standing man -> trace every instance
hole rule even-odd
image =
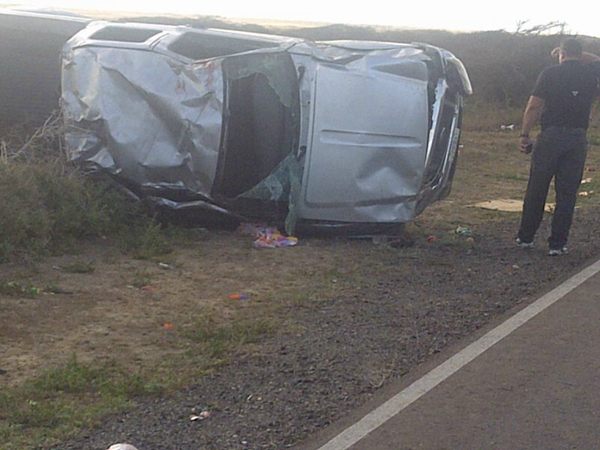
[[[516,241],[521,248],[532,248],[535,234],[542,220],[546,198],[551,180],[555,177],[556,203],[549,240],[549,255],[554,256],[565,254],[568,250],[566,246],[574,210],[578,188],[581,182],[588,145],[586,136],[592,104],[599,92],[600,66],[600,56],[582,52],[582,44],[577,39],[566,39],[558,49],[559,63],[544,70],[540,75],[524,112],[520,142],[521,152],[528,153],[533,149],[529,180],[525,196],[520,227]],[[541,117],[541,132],[535,144],[530,138],[530,131]]]

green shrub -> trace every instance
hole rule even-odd
[[[143,213],[140,208],[132,205],[123,195],[106,185],[86,178],[73,169],[69,169],[59,162],[12,162],[0,164],[0,260],[6,260],[12,256],[23,253],[38,255],[60,251],[73,246],[79,239],[119,233],[133,225],[150,221]]]

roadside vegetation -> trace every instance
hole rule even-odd
[[[34,258],[66,252],[76,251],[82,240],[97,239],[113,239],[120,242],[124,251],[140,257],[149,257],[169,251],[168,247],[159,230],[160,226],[149,216],[141,205],[129,199],[106,180],[93,179],[83,174],[69,163],[62,144],[62,128],[60,118],[53,116],[40,128],[30,132],[22,128],[6,130],[0,146],[0,263],[21,258]]]

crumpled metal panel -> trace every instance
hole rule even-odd
[[[302,217],[315,220],[364,222],[405,222],[414,218],[414,207],[423,176],[428,128],[427,82],[382,73],[377,76],[367,70],[348,73],[344,68],[322,64],[317,67],[311,142],[308,148],[300,211]]]
[[[68,127],[66,139],[73,160],[82,165],[110,172],[136,193],[157,205],[175,209],[202,208],[242,219],[243,202],[288,203],[287,232],[293,231],[296,220],[326,223],[400,223],[410,221],[427,205],[442,196],[452,177],[452,169],[458,143],[461,96],[471,93],[470,81],[460,62],[450,54],[430,46],[354,41],[319,43],[304,41],[274,41],[273,47],[246,53],[259,55],[271,52],[287,52],[293,65],[294,88],[261,58],[245,57],[246,64],[228,69],[229,55],[196,62],[172,52],[168,45],[184,33],[204,33],[183,28],[147,26],[157,32],[143,43],[94,41],[92,32],[107,25],[97,24],[75,37],[65,46],[63,58],[63,109]],[[226,110],[225,97],[232,98],[228,82],[263,73],[284,107],[291,108],[299,101],[298,142],[265,179],[235,198],[225,198],[220,171],[227,148],[221,140],[235,111]],[[452,122],[439,122],[447,86],[443,68],[453,64],[461,87]],[[436,148],[434,135],[449,125],[452,130],[447,146]],[[444,153],[441,163],[431,164],[433,147]]]
[[[73,160],[81,165],[105,170],[140,187],[142,191],[162,192],[166,196],[171,192],[195,193],[208,197],[214,181],[218,158],[222,123],[223,99],[223,80],[220,59],[193,64],[185,64],[169,56],[149,51],[89,45],[79,46],[75,43],[63,50],[62,101],[67,127],[66,140]]]

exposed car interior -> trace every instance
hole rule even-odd
[[[226,79],[226,105],[224,138],[216,187],[216,191],[228,198],[233,198],[245,192],[266,178],[287,155],[294,151],[299,132],[298,123],[299,107],[297,97],[298,93],[296,74],[292,61],[286,53],[246,55],[224,61],[224,71]],[[258,71],[240,71],[246,67],[255,67]],[[292,100],[291,104],[285,105],[288,100]]]

